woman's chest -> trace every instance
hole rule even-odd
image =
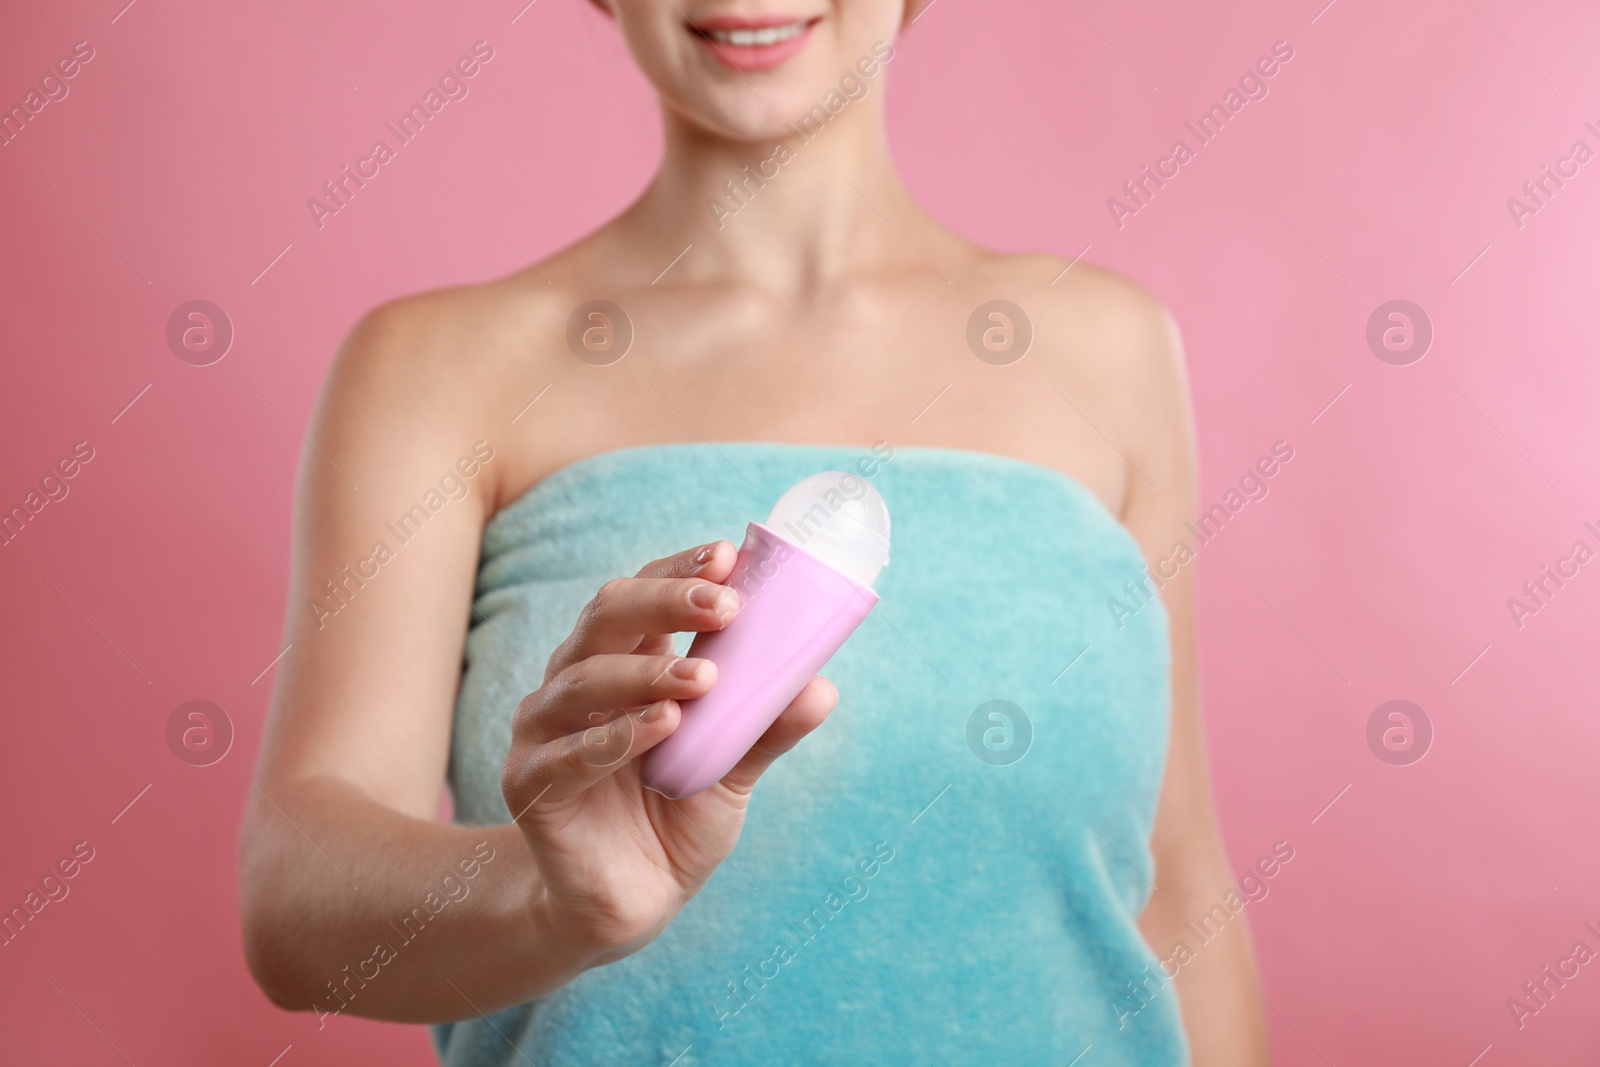
[[[1122,512],[1130,478],[1125,459],[1101,430],[1108,404],[1101,388],[1067,370],[1054,374],[1043,358],[1000,367],[933,349],[913,350],[914,336],[844,347],[806,338],[771,339],[696,358],[681,350],[685,340],[659,340],[610,367],[574,369],[553,381],[531,417],[500,453],[505,459],[502,499],[514,499],[551,472],[582,458],[619,448],[679,441],[758,441],[815,445],[884,442],[893,447],[947,448],[1011,457],[1056,470],[1089,489],[1113,516]]]

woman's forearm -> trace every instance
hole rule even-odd
[[[394,812],[344,781],[320,779],[253,791],[242,846],[241,904],[247,955],[253,975],[275,1003],[287,1009],[415,1022],[437,1022],[473,1017],[539,996],[572,980],[599,958],[589,947],[574,944],[549,922],[542,905],[538,872],[516,826],[474,827],[435,823]]]

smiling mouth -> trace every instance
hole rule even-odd
[[[810,31],[821,19],[821,15],[809,17],[769,16],[753,17],[719,17],[700,24],[687,24],[686,29],[704,45],[717,63],[741,72],[767,70],[777,67],[797,54],[805,47]]]
[[[768,47],[790,39],[804,33],[816,20],[797,20],[784,25],[764,27],[757,29],[746,28],[728,29],[715,28],[709,29],[695,28],[698,33],[715,42],[742,48],[751,47]]]

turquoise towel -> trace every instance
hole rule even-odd
[[[450,1067],[813,1064],[1164,1066],[1188,1062],[1175,997],[1136,928],[1153,870],[1148,845],[1166,754],[1170,696],[1167,618],[1158,601],[1117,624],[1106,603],[1144,570],[1137,544],[1085,486],[1049,468],[1005,457],[939,448],[897,447],[870,478],[892,513],[892,561],[875,585],[883,601],[825,669],[841,696],[828,722],[772,768],[757,786],[744,831],[731,857],[654,943],[543,998],[490,1016],[433,1028],[442,1062]],[[498,786],[513,711],[598,585],[660,556],[721,537],[740,543],[747,521],[763,519],[784,489],[815,471],[852,468],[872,450],[847,446],[720,443],[648,446],[603,453],[559,470],[495,516],[487,528],[454,730],[451,772],[458,821],[487,825],[511,820]],[[1143,981],[1151,1001],[1139,1010],[1129,984]]]

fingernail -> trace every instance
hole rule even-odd
[[[704,661],[699,659],[680,658],[671,665],[669,670],[672,675],[683,680],[695,681],[702,669]]]
[[[713,583],[705,583],[690,589],[689,598],[694,606],[701,608],[713,608],[717,606],[724,588]]]
[[[715,547],[715,542],[703,546],[698,550],[693,558],[695,563],[699,564],[703,564],[709,561],[714,553]]]
[[[662,700],[652,704],[640,713],[640,719],[641,723],[652,723],[658,721],[665,715],[666,709],[666,703]]]

